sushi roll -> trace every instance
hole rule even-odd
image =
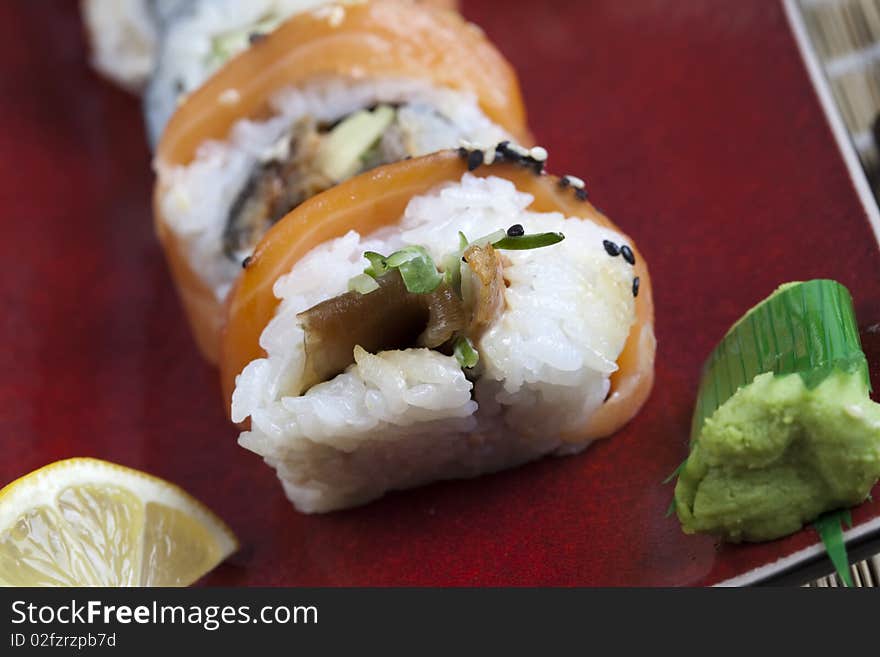
[[[81,12],[90,45],[92,66],[101,74],[132,93],[140,93],[146,85],[155,67],[157,45],[159,38],[159,27],[162,15],[174,13],[185,0],[81,0]]]
[[[503,143],[493,149],[449,151],[388,165],[351,179],[301,205],[272,228],[260,242],[230,297],[220,367],[233,422],[246,424],[238,443],[263,457],[276,472],[290,501],[303,513],[325,512],[362,504],[392,491],[443,479],[470,477],[522,464],[548,454],[566,455],[581,451],[594,440],[612,435],[637,413],[652,389],[655,348],[652,293],[647,266],[633,242],[588,202],[580,179],[543,175],[544,149],[528,151]]]
[[[160,39],[155,70],[145,95],[145,115],[150,145],[155,146],[165,126],[179,103],[233,57],[276,28],[287,19],[298,13],[334,4],[324,0],[217,0],[177,0],[179,4]],[[446,0],[427,0],[432,4],[454,8],[457,3]],[[342,5],[364,0],[340,0]]]
[[[323,4],[330,4],[326,0],[166,0],[81,0],[81,12],[90,45],[92,64],[98,72],[130,92],[140,94],[149,83],[147,125],[151,144],[155,145],[162,128],[172,113],[181,93],[189,93],[198,86],[228,58],[247,47],[250,35],[265,32],[295,13]],[[451,9],[457,8],[457,0],[419,0]]]
[[[479,30],[453,12],[397,0],[376,0],[365,3],[327,7],[299,14],[226,65],[177,109],[162,137],[154,161],[157,178],[154,200],[157,229],[199,346],[209,361],[216,361],[223,300],[257,241],[273,223],[309,197],[374,166],[457,146],[463,140],[486,144],[505,139],[529,142],[518,83],[511,67]]]

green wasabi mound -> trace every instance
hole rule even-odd
[[[880,405],[871,401],[867,365],[859,340],[849,293],[837,283],[823,280],[784,285],[735,324],[707,361],[694,418],[690,454],[679,475],[675,490],[675,508],[685,533],[709,533],[733,542],[770,540],[793,533],[825,512],[862,503],[880,476]]]
[[[759,374],[750,385],[740,389],[707,420],[679,477],[675,492],[676,508],[685,533],[715,533],[730,541],[765,541],[793,533],[826,511],[862,502],[880,475],[880,405],[872,402],[859,376],[836,372],[812,389],[808,389],[798,374],[776,377],[771,373]]]

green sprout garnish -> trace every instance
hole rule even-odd
[[[366,274],[360,274],[349,280],[348,286],[348,290],[356,292],[363,295],[368,294],[380,288],[379,285],[373,277]]]
[[[408,246],[386,257],[374,252],[367,252],[363,255],[370,263],[364,273],[370,277],[377,278],[395,269],[399,272],[406,288],[409,292],[417,294],[428,294],[434,292],[443,281],[443,277],[438,270],[432,258],[425,248],[420,246]]]
[[[465,369],[469,369],[475,367],[479,360],[479,354],[470,339],[461,335],[455,340],[453,353],[460,366]]]
[[[386,274],[389,270],[386,262],[386,258],[380,254],[372,251],[368,251],[364,253],[364,258],[368,260],[370,264],[364,271],[365,274],[374,278],[378,278]]]
[[[527,250],[541,248],[559,243],[564,239],[564,234],[557,232],[549,232],[511,237],[506,235],[501,239],[492,243],[494,248],[504,250]]]
[[[443,268],[441,273],[425,247],[421,246],[408,246],[387,256],[369,250],[363,254],[369,264],[364,271],[365,276],[377,279],[395,269],[399,272],[408,291],[417,294],[428,294],[434,292],[440,284],[444,282],[460,295],[461,283],[461,260],[465,251],[471,246],[482,246],[491,245],[495,248],[505,250],[523,250],[540,248],[558,243],[564,239],[564,235],[558,232],[542,233],[510,237],[505,230],[500,229],[470,243],[463,232],[459,232],[459,248],[445,255],[441,261]],[[372,291],[372,287],[357,276],[358,281],[352,280],[349,286],[357,286]]]
[[[507,236],[507,232],[503,229],[499,229],[489,234],[477,239],[465,246],[476,246],[483,247],[489,245],[493,245],[493,246],[502,240]]]

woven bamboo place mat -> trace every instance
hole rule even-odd
[[[806,28],[813,48],[820,62],[844,123],[876,195],[880,192],[880,159],[874,128],[880,108],[880,0],[797,0],[796,6]]]
[[[880,587],[880,555],[874,557],[852,565],[850,569],[854,587]],[[820,588],[835,587],[840,587],[844,586],[840,578],[837,574],[832,574],[827,576],[819,578],[805,585],[807,587],[816,587]]]
[[[788,8],[794,15],[793,20],[802,24],[807,36],[806,47],[810,48],[818,63],[836,107],[828,109],[837,113],[857,154],[876,199],[880,199],[880,123],[877,118],[880,113],[880,0],[788,0]],[[869,559],[853,564],[850,569],[854,585],[858,587],[880,587],[880,554]],[[830,574],[803,585],[809,587],[842,587],[843,583],[837,574]]]

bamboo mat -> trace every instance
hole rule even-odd
[[[850,570],[854,586],[859,587],[880,587],[880,554],[870,559],[851,565]],[[838,587],[844,586],[838,575],[833,574],[818,579],[805,585],[807,587],[817,588]]]
[[[822,65],[842,117],[876,196],[880,196],[880,157],[872,129],[880,108],[880,0],[798,0],[797,4],[817,55]]]
[[[880,155],[877,143],[880,131],[875,125],[880,111],[880,0],[796,0],[795,6],[800,13],[814,51],[821,64],[838,109],[876,197],[880,200]],[[850,569],[854,585],[858,587],[880,587],[880,554],[872,558],[853,564]],[[804,585],[808,587],[842,587],[843,583],[837,574],[830,574]]]

